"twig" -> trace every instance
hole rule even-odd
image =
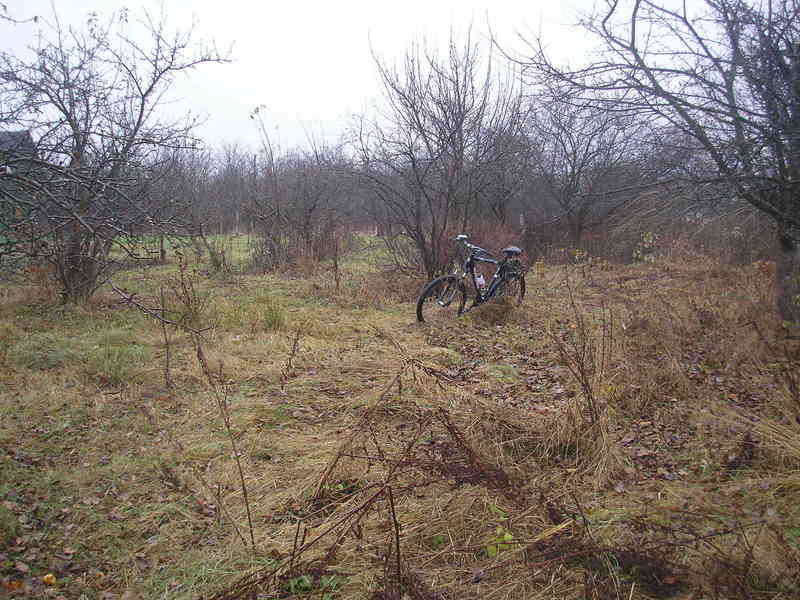
[[[294,535],[292,551],[290,555],[290,561],[288,569],[288,572],[292,572],[294,566],[294,562],[297,555],[296,553],[297,551],[301,521],[298,517],[296,524],[295,535]]]
[[[167,324],[165,321],[161,320],[160,322],[162,330],[162,334],[164,341],[165,352],[164,373],[164,379],[166,388],[171,390],[174,386],[170,373],[171,353],[171,348]],[[162,308],[166,306],[164,291],[163,286],[160,289],[160,300]]]
[[[402,586],[402,573],[401,566],[400,543],[400,527],[397,519],[392,489],[391,486],[387,486],[386,490],[388,495],[390,510],[392,518],[394,530],[395,552],[398,593]]]
[[[194,329],[182,323],[174,321],[165,317],[163,313],[168,309],[161,307],[156,308],[147,306],[139,302],[135,298],[135,294],[127,292],[117,287],[114,283],[110,283],[112,290],[126,303],[136,308],[148,316],[164,324],[170,325],[201,337],[203,333],[211,329],[211,327],[207,327],[200,329]]]
[[[237,443],[231,425],[229,408],[227,398],[228,389],[225,385],[221,365],[219,375],[215,379],[209,367],[198,337],[194,337],[195,347],[198,360],[205,375],[211,387],[226,429],[227,434],[232,447],[233,455],[237,468],[244,500],[252,548],[255,553],[256,546],[254,536],[254,529],[249,500],[248,490],[244,475]]]
[[[305,327],[306,325],[302,324],[297,327],[292,343],[292,346],[286,362],[281,372],[281,393],[285,393],[285,385],[289,378],[290,373],[293,367],[293,361],[299,349],[299,345],[303,335]]]

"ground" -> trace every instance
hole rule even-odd
[[[647,262],[627,266],[587,262],[531,269],[524,304],[492,303],[441,327],[415,323],[414,298],[422,283],[387,273],[376,241],[362,237],[335,277],[328,265],[305,265],[281,274],[249,274],[242,251],[231,247],[233,272],[211,273],[207,264],[187,255],[182,272],[174,254],[166,265],[134,265],[114,277],[122,296],[105,287],[86,307],[59,306],[44,286],[15,278],[0,291],[0,579],[4,592],[22,597],[150,598],[790,598],[800,584],[800,508],[794,500],[800,486],[800,397],[797,350],[779,337],[769,270],[762,266],[723,267],[698,255],[660,255]],[[173,324],[162,325],[152,314],[167,315]]]

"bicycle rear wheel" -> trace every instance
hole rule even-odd
[[[507,298],[515,305],[521,305],[526,291],[524,277],[521,273],[513,272],[505,275],[498,285],[493,297],[502,298]]]
[[[450,275],[437,278],[427,284],[420,294],[417,303],[417,322],[424,322],[433,324],[450,322],[463,312],[466,299],[466,290],[461,280],[457,276]]]

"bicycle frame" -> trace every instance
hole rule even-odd
[[[492,298],[496,291],[502,280],[502,276],[508,256],[498,260],[479,255],[484,254],[491,256],[491,253],[484,249],[469,243],[465,240],[460,240],[469,251],[469,255],[464,262],[460,276],[462,281],[469,275],[472,282],[472,286],[475,291],[475,297],[472,306],[476,306]],[[477,282],[475,271],[475,264],[480,262],[498,265],[491,280],[485,289],[481,289]]]
[[[518,296],[518,304],[522,301],[525,291],[524,275],[516,265],[521,265],[516,258],[524,251],[512,245],[502,249],[503,258],[495,258],[491,252],[468,242],[466,234],[459,234],[454,241],[462,242],[468,253],[460,270],[461,259],[455,259],[451,262],[452,268],[449,273],[431,280],[421,291],[417,301],[416,312],[418,322],[426,322],[425,313],[425,306],[437,305],[444,309],[451,307],[451,312],[434,312],[442,316],[447,315],[455,317],[491,299],[498,294]],[[488,263],[497,266],[487,285],[478,285],[485,284],[482,274],[476,277],[476,267],[477,263]],[[467,300],[471,297],[466,280],[469,275],[475,293],[472,302],[467,306]],[[508,282],[508,294],[504,291]]]

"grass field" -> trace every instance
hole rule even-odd
[[[645,265],[548,266],[528,273],[528,293],[522,307],[491,303],[442,328],[416,324],[413,304],[422,281],[407,281],[381,272],[378,246],[366,240],[342,261],[339,286],[326,265],[292,274],[252,275],[237,267],[233,273],[212,275],[204,262],[137,267],[114,278],[141,307],[167,308],[168,327],[104,288],[87,307],[58,307],[44,289],[19,280],[0,289],[0,594],[60,598],[322,598],[326,599],[541,598],[794,598],[800,588],[800,375],[798,349],[779,339],[769,272],[752,266],[730,270],[696,255],[660,256]],[[245,265],[247,252],[233,241],[234,264]]]

